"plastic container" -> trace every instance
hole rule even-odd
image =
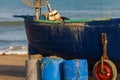
[[[73,60],[67,60],[63,62],[63,80],[88,80],[88,65],[87,60],[82,60],[77,59]]]
[[[41,80],[63,80],[61,79],[62,77],[62,65],[63,59],[57,58],[51,58],[45,57],[47,58],[42,58],[41,63]]]

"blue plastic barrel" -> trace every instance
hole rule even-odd
[[[63,80],[61,79],[62,77],[62,65],[63,59],[57,58],[51,58],[45,57],[47,58],[42,58],[41,63],[41,80]]]
[[[76,59],[74,60],[67,60],[63,62],[63,79],[66,80],[88,80],[88,65],[87,60],[80,60]]]

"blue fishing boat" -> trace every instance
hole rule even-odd
[[[106,18],[87,20],[71,20],[65,17],[60,16],[60,14],[55,10],[53,10],[51,9],[49,3],[48,5],[48,0],[42,0],[46,2],[45,4],[48,6],[49,12],[48,14],[40,15],[41,16],[38,15],[39,11],[44,6],[42,5],[41,5],[39,0],[36,0],[35,6],[31,6],[31,7],[35,7],[35,16],[26,15],[16,16],[17,17],[23,17],[25,21],[25,25],[27,36],[29,48],[29,54],[32,55],[36,54],[40,54],[45,57],[48,56],[55,55],[61,57],[65,59],[82,59],[95,60],[99,60],[94,67],[93,71],[94,75],[97,80],[115,80],[117,75],[117,70],[115,66],[112,62],[112,61],[116,61],[116,62],[120,61],[120,18]],[[30,6],[26,1],[24,0],[23,1],[26,5]]]
[[[29,43],[29,54],[42,54],[43,56],[56,55],[61,56],[66,58],[69,57],[76,58],[95,59],[99,59],[103,52],[102,45],[101,35],[102,33],[106,33],[107,34],[108,44],[108,52],[109,58],[113,60],[118,61],[120,60],[119,55],[120,46],[119,44],[120,38],[119,33],[120,35],[120,27],[119,29],[120,18],[115,19],[95,20],[84,20],[86,21],[80,20],[64,20],[64,22],[56,21],[40,20],[36,20],[30,19],[29,20],[30,16],[26,16],[28,17],[25,17],[25,25]]]

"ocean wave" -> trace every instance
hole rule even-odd
[[[9,54],[21,54],[19,55],[23,54],[27,54],[28,53],[28,49],[27,46],[11,46],[9,47],[5,47],[7,48],[0,49],[0,55],[4,54],[8,55]]]
[[[0,19],[0,25],[5,25],[3,24],[7,25],[9,24],[10,25],[15,25],[22,24],[23,26],[24,22],[22,21],[13,21],[15,20],[11,21],[1,21]]]
[[[4,43],[17,42],[25,42],[27,41],[23,39],[19,40],[21,39],[9,39],[3,40],[5,39],[0,39],[0,43]]]
[[[22,27],[24,28],[24,21],[0,21],[0,27],[9,28],[7,29],[13,28],[14,29]]]
[[[113,18],[120,17],[120,16],[119,12],[120,14],[120,10],[65,10],[67,11],[62,10],[64,11],[59,11],[61,15],[63,15],[71,19],[86,19],[99,18],[103,18],[108,17]],[[69,14],[69,15],[68,16],[68,14]]]

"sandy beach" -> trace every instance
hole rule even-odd
[[[22,56],[18,55],[20,56],[16,55],[0,55],[0,80],[25,80],[25,60],[27,60],[27,55],[20,55]]]
[[[26,76],[25,69],[25,60],[29,59],[28,58],[28,56],[26,55],[0,55],[0,80],[25,80],[25,74]],[[41,57],[37,55],[36,57],[35,55],[35,58],[39,58]],[[89,80],[93,80],[94,79],[90,77]],[[120,76],[119,74],[118,77]],[[118,78],[117,80],[119,80]]]

